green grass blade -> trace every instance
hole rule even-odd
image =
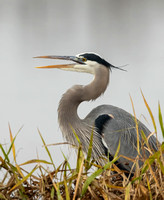
[[[150,116],[153,123],[154,129],[156,133],[157,131],[157,129],[154,117],[150,108],[143,94],[142,89],[141,92],[143,99],[148,111]]]
[[[3,144],[0,144],[0,148],[4,156],[4,161],[10,162],[9,158],[4,149],[2,145]]]
[[[88,187],[94,179],[102,173],[102,172],[111,167],[112,164],[117,160],[118,160],[118,157],[112,160],[112,161],[107,163],[104,167],[97,170],[90,176],[88,177],[83,186],[82,190],[81,197],[86,193]]]
[[[130,182],[133,184],[137,181],[141,181],[142,177],[143,176],[139,176],[135,178],[132,178],[134,179]]]
[[[23,125],[18,131],[12,141],[8,150],[7,155],[7,157],[10,153],[16,138],[19,133],[23,127]],[[9,132],[10,130],[10,124],[9,126]]]
[[[164,139],[164,125],[161,111],[160,103],[158,103],[159,117],[159,121],[161,129],[161,131]]]
[[[65,192],[66,200],[70,200],[70,197],[68,188],[67,183],[65,178],[64,180]]]
[[[80,145],[78,149],[77,160],[76,169],[77,173],[79,173],[81,164],[83,160],[84,156],[82,150],[82,146]]]
[[[50,172],[49,175],[49,176],[56,191],[57,197],[58,200],[63,200],[62,196],[61,196],[59,184],[58,181],[56,184],[54,180],[53,182],[53,178]],[[58,166],[58,168],[59,168],[59,167]]]
[[[71,128],[79,144],[80,146],[81,144],[81,142],[78,136],[72,126],[70,125]]]
[[[83,156],[82,146],[81,142],[78,136],[72,126],[70,124],[71,130],[72,128],[73,133],[75,136],[79,144],[77,158],[76,171],[79,172],[82,160],[83,160],[84,154]]]
[[[120,150],[120,141],[119,139],[119,143],[116,151],[114,157],[114,159],[118,157],[118,154]]]
[[[145,162],[143,168],[142,166],[141,174],[144,174],[147,170],[150,164],[151,166],[155,160],[156,158],[158,162],[159,156],[160,158],[161,152],[159,151],[158,151],[156,152],[148,158]],[[162,152],[164,151],[164,144],[162,144],[161,147],[160,146]]]
[[[43,160],[37,159],[34,159],[27,161],[19,165],[21,166],[29,164],[38,163],[51,164],[53,163]]]
[[[139,136],[138,123],[135,111],[133,101],[130,95],[131,105],[132,103],[133,112],[135,120],[136,129],[137,137],[137,151],[139,155],[140,151],[140,147],[139,143],[140,139],[139,141]]]
[[[71,169],[71,167],[66,156],[65,156],[63,152],[62,153],[62,154],[64,158],[67,163],[67,165],[69,169],[70,171]]]
[[[131,186],[131,182],[128,182],[130,183],[126,186],[125,193],[125,200],[129,200],[130,198],[130,192]]]
[[[3,200],[8,200],[4,195],[4,194],[0,192],[0,199]]]
[[[85,167],[86,173],[90,168],[90,164],[92,153],[93,139],[93,134],[94,130],[92,130],[91,134],[90,141],[89,145],[88,150],[86,161],[85,164],[86,162]]]
[[[15,146],[13,140],[13,136],[10,125],[7,126],[9,126],[10,140],[12,144],[12,147],[13,157],[16,164],[16,159]]]
[[[162,172],[164,176],[164,166],[160,159],[160,157],[158,157],[157,160],[158,164],[159,163],[161,171],[162,171]]]
[[[67,177],[67,169],[68,163],[67,159],[65,159],[66,161],[64,173],[63,179],[64,179],[65,192],[66,200],[70,200],[69,189],[68,190]]]
[[[101,168],[97,170],[92,174],[92,175],[88,177],[83,186],[82,191],[81,198],[86,192],[88,187],[92,181],[104,171],[104,170],[105,169]],[[109,164],[108,162],[109,166],[112,166]]]
[[[30,177],[31,177],[31,176],[38,167],[35,167],[29,174],[19,181],[18,180],[17,184],[12,187],[9,192],[13,191],[13,190],[19,186]]]
[[[143,140],[142,147],[143,145],[144,147],[145,143],[149,150],[150,149],[151,150],[150,146],[148,142],[148,140],[143,130],[141,130],[141,135]]]
[[[70,125],[71,128],[79,144],[78,150],[77,159],[76,169],[77,173],[79,172],[82,161],[84,157],[82,149],[82,145],[80,140],[78,136],[72,126]]]
[[[148,147],[149,147],[148,140],[143,130],[141,130],[141,135],[144,142],[147,146]]]
[[[148,177],[146,178],[147,182],[147,185],[148,187],[150,200],[152,200],[152,196],[150,183]]]
[[[53,165],[55,170],[56,170],[56,168],[53,161],[52,157],[48,148],[42,136],[40,130],[39,132],[39,128],[38,131],[44,146],[51,161]]]
[[[150,165],[155,161],[155,157],[153,154],[153,156],[148,158],[145,162],[144,167],[143,165],[141,172],[141,176],[143,174],[148,170],[149,166]]]
[[[51,194],[51,199],[54,199],[54,195],[55,191],[54,187],[52,187],[51,192],[50,196]]]
[[[57,199],[59,200],[63,200],[63,199],[60,192],[60,188],[58,183],[56,183],[57,189],[56,187],[57,191],[56,189],[57,195]]]

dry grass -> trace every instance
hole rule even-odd
[[[76,168],[72,169],[67,159],[64,155],[64,161],[60,166],[56,167],[46,144],[40,132],[39,133],[48,156],[50,160],[50,162],[43,160],[34,159],[21,164],[17,164],[15,152],[15,147],[14,142],[17,135],[14,138],[9,125],[10,139],[11,143],[7,151],[5,151],[2,144],[0,144],[1,153],[0,156],[0,170],[4,175],[0,183],[0,199],[22,199],[26,200],[31,199],[62,199],[70,200],[81,199],[86,199],[123,200],[121,199],[130,200],[130,199],[137,200],[143,199],[147,200],[150,199],[154,200],[159,199],[164,199],[164,143],[159,144],[159,150],[156,152],[151,154],[149,158],[145,160],[143,167],[140,170],[137,166],[137,159],[133,162],[136,167],[136,171],[134,176],[131,180],[125,176],[124,172],[120,171],[115,164],[115,162],[118,158],[119,147],[112,161],[108,161],[105,166],[99,166],[91,159],[92,145],[92,135],[87,157],[85,158],[83,154],[81,145],[79,140],[78,154],[77,155]],[[164,135],[164,126],[161,111],[159,104],[159,120],[163,137]],[[29,172],[24,170],[22,166],[34,163],[35,167]],[[145,104],[150,114],[154,126],[155,132],[157,131],[154,119],[150,109],[144,97]],[[143,139],[143,143],[147,145],[148,138],[145,138],[144,133],[142,133]],[[11,164],[9,157],[11,153],[15,163],[15,165]],[[49,171],[47,166],[53,166],[53,170]],[[91,169],[95,171],[91,173]],[[118,173],[113,173],[114,170]],[[45,168],[45,163],[47,167]],[[148,150],[149,146],[147,146]],[[33,175],[38,174],[40,175]]]
[[[69,164],[66,159],[59,167],[54,170],[50,172],[43,167],[42,163],[46,163],[46,161],[36,160],[32,160],[24,164],[33,163],[37,163],[37,165],[32,169],[30,173],[25,171],[21,166],[16,164],[14,166],[0,157],[1,161],[1,170],[6,171],[6,173],[0,185],[0,199],[77,199],[78,197],[85,200],[90,199],[119,199],[117,200],[126,199],[164,199],[164,174],[163,170],[164,166],[163,158],[161,156],[160,151],[153,155],[146,162],[145,166],[139,172],[139,176],[134,178],[130,180],[115,166],[114,162],[109,162],[103,167],[97,166],[93,163],[87,168],[88,161],[84,159],[80,146],[77,161],[77,166],[75,169],[71,169]],[[97,167],[94,173],[89,173],[88,171],[92,165]],[[156,171],[152,170],[151,164],[153,159]],[[32,175],[36,171],[38,172],[39,176]],[[114,174],[111,172],[114,170],[119,173]],[[164,150],[164,144],[159,148]]]

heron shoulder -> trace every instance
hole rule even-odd
[[[111,116],[107,114],[103,114],[99,116],[98,116],[95,121],[95,127],[97,132],[102,135],[102,132],[105,125],[108,121],[112,119],[112,116]]]

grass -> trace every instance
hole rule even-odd
[[[160,199],[164,199],[164,143],[158,145],[158,151],[154,153],[150,150],[148,143],[148,137],[147,139],[142,131],[142,135],[143,143],[147,145],[148,150],[151,152],[150,157],[146,159],[142,168],[139,168],[138,163],[138,157],[133,161],[136,168],[135,176],[131,179],[125,176],[124,172],[117,168],[115,164],[119,157],[118,155],[120,144],[119,144],[115,155],[112,161],[108,161],[104,166],[97,165],[94,160],[91,159],[93,133],[92,133],[87,155],[85,157],[82,151],[82,145],[78,139],[79,145],[77,148],[78,152],[76,162],[76,167],[72,169],[69,162],[63,153],[64,160],[59,166],[55,166],[55,162],[52,157],[44,139],[40,131],[38,130],[40,136],[50,161],[35,159],[30,160],[20,164],[17,163],[15,151],[15,141],[17,136],[21,130],[21,128],[14,137],[9,124],[10,144],[8,150],[5,150],[2,144],[0,144],[1,153],[0,154],[0,171],[4,174],[0,183],[0,199],[8,200],[11,199],[22,199],[26,200],[30,199],[59,199],[63,200],[88,199],[103,199],[105,200],[110,199],[121,200],[123,199],[128,200],[132,199],[135,200],[146,199],[144,200],[153,199],[151,200]],[[156,122],[144,96],[143,97],[144,101],[151,118],[154,128],[155,135],[157,133]],[[164,139],[164,125],[160,105],[159,103],[159,121],[163,137]],[[32,163],[36,165],[28,173],[23,167]],[[138,127],[134,108],[132,98],[131,100],[136,124],[137,136],[139,139],[138,132]],[[11,164],[9,157],[11,154],[15,164]],[[137,143],[137,150],[140,151],[139,143]],[[49,166],[51,166],[52,170],[48,170]],[[113,173],[114,170],[118,173]],[[77,137],[76,133],[73,134]],[[47,167],[45,169],[45,163]]]

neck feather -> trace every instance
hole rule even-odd
[[[95,71],[95,76],[93,81],[89,84],[85,86],[80,85],[76,85],[69,89],[63,96],[60,101],[58,109],[58,117],[60,128],[62,132],[65,139],[72,144],[77,145],[75,137],[73,133],[72,129],[75,131],[82,143],[85,138],[83,137],[88,137],[86,138],[90,139],[90,135],[93,128],[92,129],[93,124],[88,124],[84,123],[84,121],[80,119],[77,113],[77,110],[80,103],[84,101],[94,100],[99,97],[102,93],[104,93],[108,84],[109,80],[109,70],[104,67],[101,70],[99,69]]]

